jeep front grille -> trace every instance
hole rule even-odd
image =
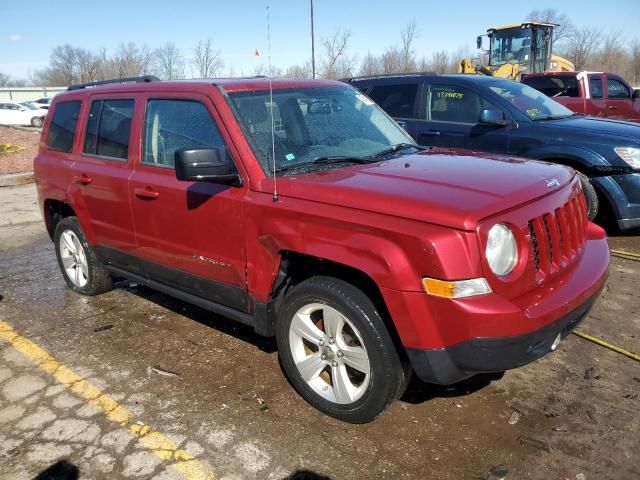
[[[545,214],[530,220],[528,224],[533,262],[536,271],[545,274],[550,274],[571,263],[581,252],[585,244],[587,223],[586,206],[582,193],[577,193],[565,205],[551,213]]]

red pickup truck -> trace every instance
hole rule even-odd
[[[582,71],[584,72],[552,72],[526,75],[522,80],[523,83],[540,91],[575,112],[598,117],[629,121],[640,122],[640,89],[634,89],[623,79],[619,76],[611,73]]]
[[[553,350],[586,315],[605,283],[610,254],[603,229],[588,221],[580,182],[574,171],[558,165],[490,154],[421,147],[371,100],[349,85],[334,81],[250,78],[167,82],[145,77],[122,84],[99,82],[76,86],[56,96],[46,120],[34,169],[41,209],[66,285],[80,294],[95,295],[112,289],[112,278],[124,277],[252,327],[258,334],[276,337],[283,369],[297,391],[311,404],[331,416],[353,423],[370,421],[402,393],[412,369],[422,380],[448,385],[480,372],[500,371],[529,363]]]

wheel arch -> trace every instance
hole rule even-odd
[[[342,280],[361,290],[372,302],[380,315],[399,355],[405,361],[406,353],[397,330],[378,284],[369,274],[358,268],[328,259],[284,249],[280,254],[280,260],[277,274],[272,286],[269,302],[265,306],[265,310],[261,321],[257,322],[257,332],[265,334],[275,334],[275,326],[280,308],[288,290],[307,279],[317,276],[323,276],[335,278]]]
[[[63,219],[70,216],[76,216],[76,213],[68,203],[54,199],[46,199],[44,202],[43,217],[44,215],[45,226],[51,240],[53,240],[54,235],[57,224]]]

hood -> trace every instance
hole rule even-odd
[[[281,197],[293,197],[311,201],[332,204],[442,225],[464,230],[473,230],[480,220],[558,190],[570,182],[574,174],[570,169],[549,163],[461,150],[432,150],[371,164],[332,168],[324,171],[278,178],[278,191]],[[270,177],[267,181],[271,186],[273,182]]]
[[[564,119],[536,122],[542,124],[546,127],[559,129],[587,134],[590,136],[597,135],[614,136],[623,137],[632,141],[637,144],[640,144],[640,124],[631,122],[622,121],[600,118],[581,116],[575,116]]]

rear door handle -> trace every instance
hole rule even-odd
[[[427,130],[429,131],[425,131],[421,132],[421,135],[426,136],[440,136],[441,132],[439,131],[431,130]]]
[[[82,185],[89,185],[93,180],[85,174],[74,176],[74,178],[75,182]]]
[[[150,188],[151,187],[147,187],[145,188],[135,188],[134,191],[135,195],[140,198],[149,199],[155,199],[159,197],[160,193]]]
[[[613,105],[612,105],[608,106],[609,111],[610,110],[614,110],[618,108],[617,107]]]

